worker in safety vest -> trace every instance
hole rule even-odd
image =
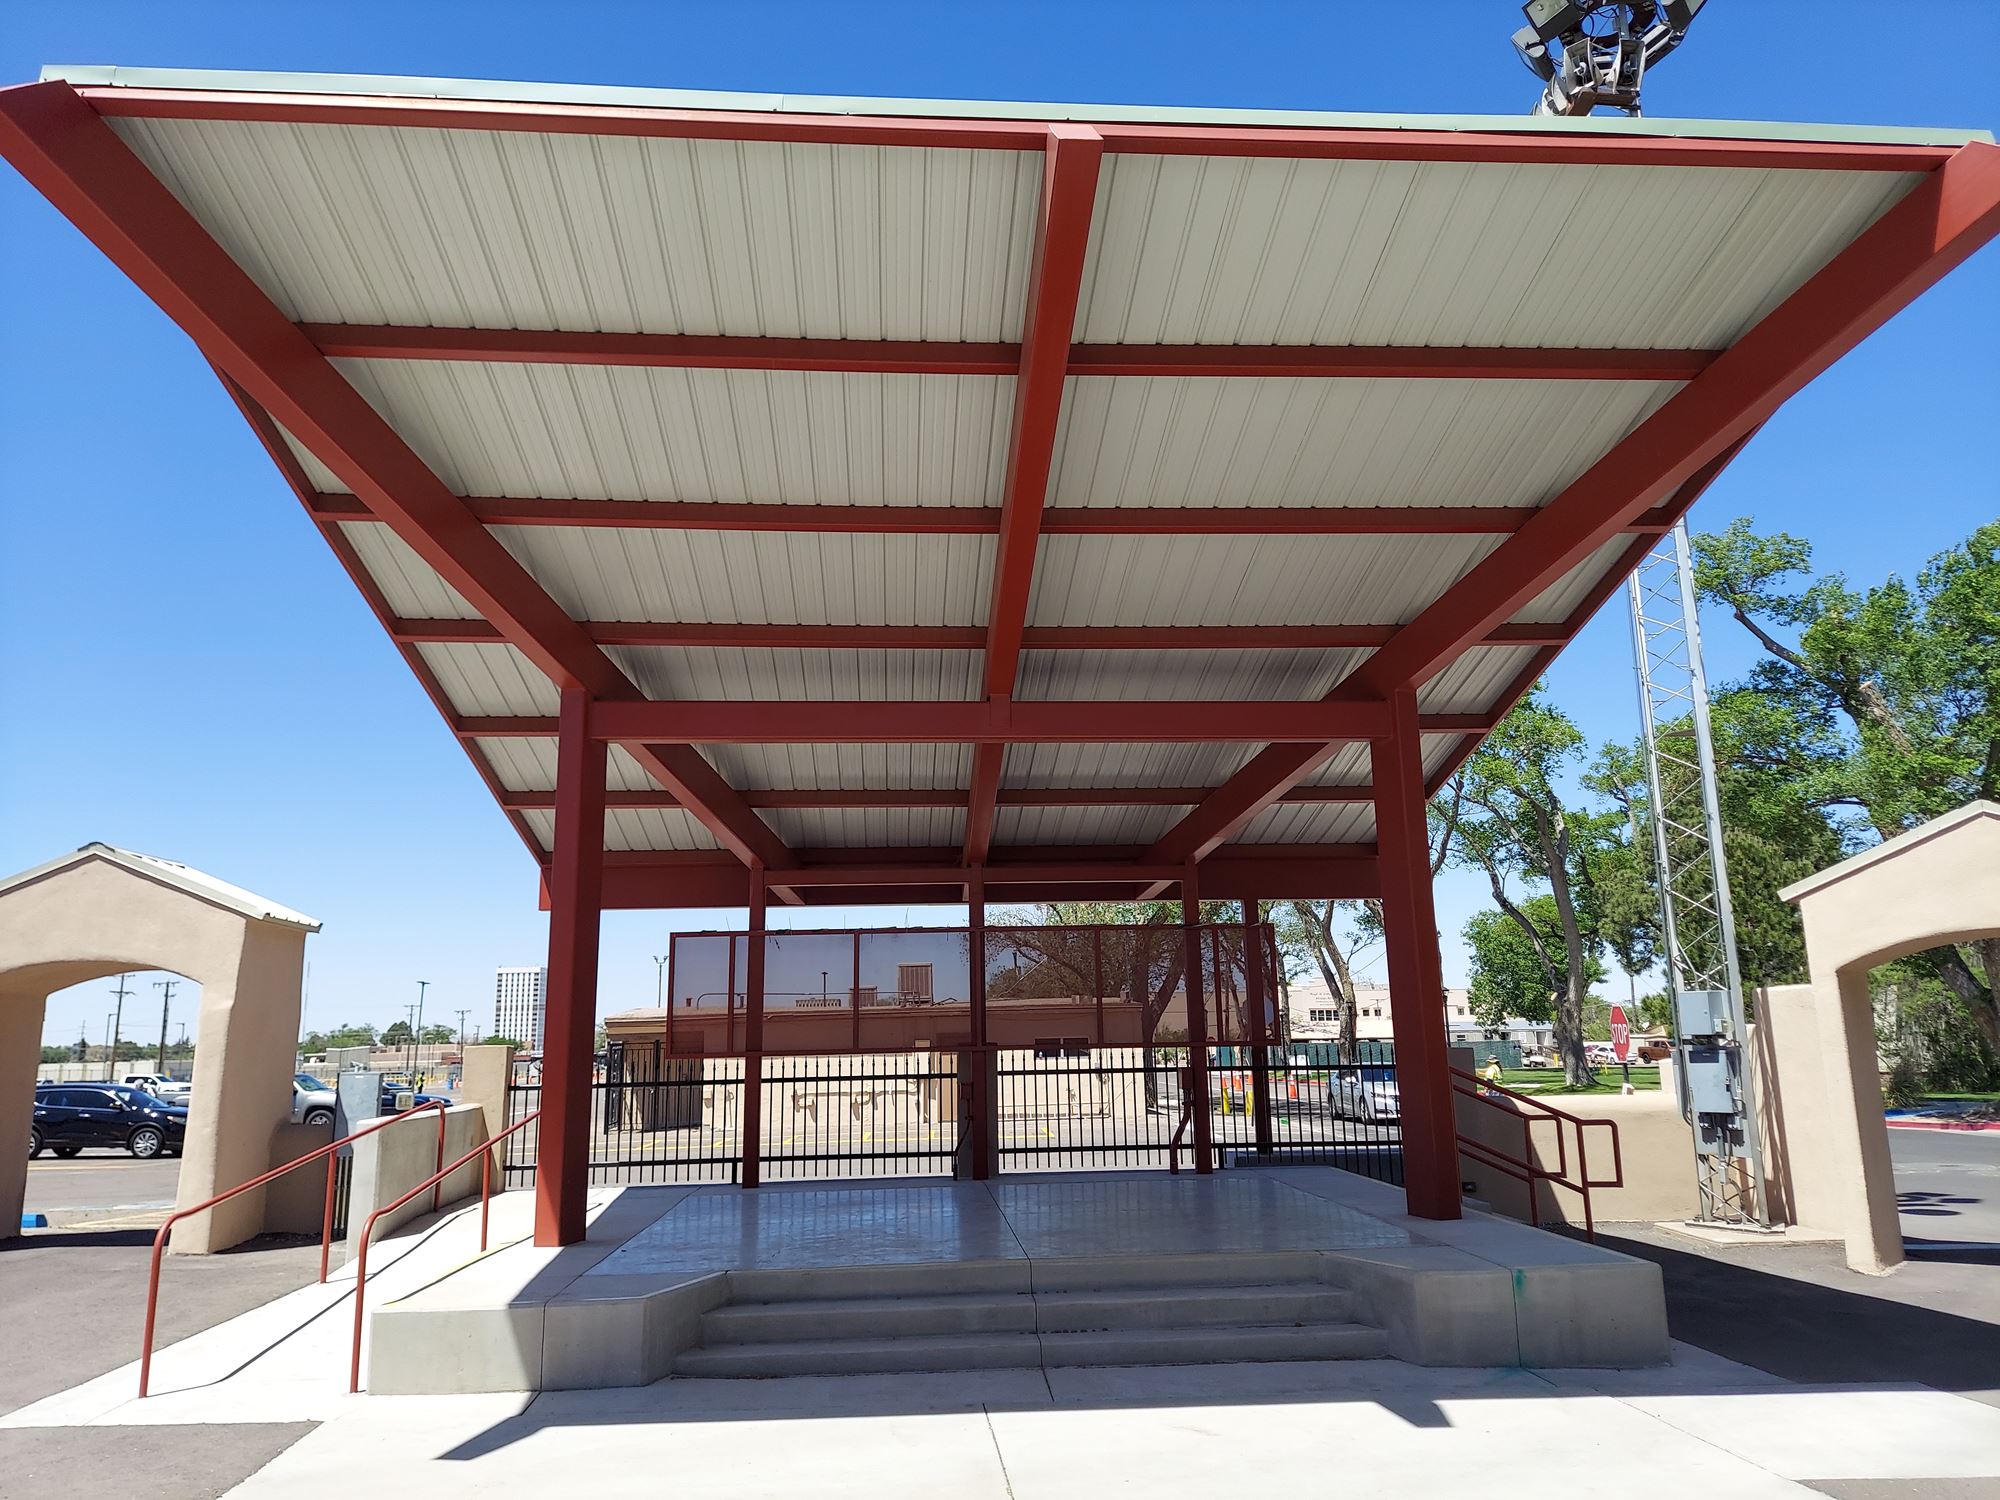
[[[1502,1075],[1502,1069],[1497,1056],[1490,1056],[1482,1072],[1485,1083],[1496,1088],[1501,1085]]]

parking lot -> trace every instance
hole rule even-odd
[[[70,1160],[46,1157],[29,1162],[25,1212],[47,1214],[52,1228],[87,1226],[96,1228],[156,1226],[174,1204],[180,1165],[178,1157],[140,1161],[112,1149],[91,1149]]]

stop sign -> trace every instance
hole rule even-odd
[[[1610,1008],[1609,1027],[1614,1056],[1621,1064],[1629,1062],[1631,1053],[1631,1028],[1625,1012],[1621,1006],[1615,1004]]]

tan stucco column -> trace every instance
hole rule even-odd
[[[204,983],[200,1017],[200,1047],[176,1206],[189,1206],[268,1171],[273,1133],[290,1119],[291,1084],[299,1025],[305,930],[257,923],[243,925],[239,947],[226,971]],[[262,1231],[264,1224],[263,1190],[258,1189],[176,1226],[169,1248],[182,1253],[206,1253],[233,1245]]]
[[[40,1050],[46,996],[37,985],[10,984],[0,978],[0,1240],[17,1234],[24,1208],[33,1095]]]

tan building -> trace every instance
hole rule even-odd
[[[1295,1041],[1338,1041],[1338,1007],[1325,981],[1315,975],[1289,981],[1285,997],[1289,1037]],[[1448,1034],[1454,1046],[1492,1037],[1511,1041],[1524,1049],[1548,1045],[1553,1031],[1549,1023],[1509,1017],[1500,1028],[1489,1029],[1481,1026],[1472,1013],[1467,989],[1447,988],[1444,1001]],[[1360,1041],[1389,1041],[1394,1039],[1388,986],[1376,984],[1356,985],[1356,1038]]]

